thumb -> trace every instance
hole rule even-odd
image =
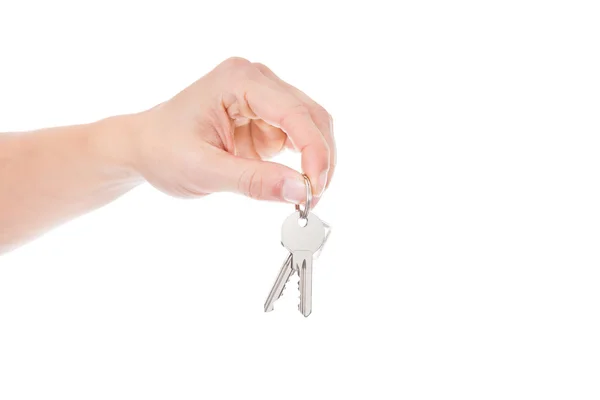
[[[217,192],[222,191],[239,193],[254,199],[262,200],[283,201],[298,204],[306,202],[306,187],[302,175],[293,169],[277,163],[239,157],[226,152],[216,152],[211,155],[211,159],[206,163],[215,169],[208,174],[210,181],[208,185],[211,192]]]

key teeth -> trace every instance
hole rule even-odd
[[[299,278],[298,285],[299,301],[298,305],[298,309],[301,313],[302,311],[302,306],[301,301],[302,303],[302,298],[300,288],[300,280]]]
[[[284,293],[286,288],[287,283],[286,281],[286,285],[284,285],[279,296],[278,295],[278,299],[282,297],[283,293]],[[289,283],[289,280],[288,281]]]

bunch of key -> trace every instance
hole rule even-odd
[[[303,209],[296,204],[296,211],[285,220],[282,227],[282,234],[281,243],[290,253],[283,264],[264,305],[265,313],[273,310],[275,301],[280,298],[290,277],[297,271],[299,276],[299,289],[300,295],[299,310],[306,318],[312,313],[312,276],[313,260],[318,257],[331,231],[329,225],[322,221],[310,211],[312,196],[310,180],[304,175],[307,192],[307,197]]]

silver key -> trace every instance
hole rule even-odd
[[[298,270],[292,266],[292,254],[290,253],[286,258],[274,283],[264,305],[264,311],[267,312],[273,311],[275,301],[277,301],[282,295],[287,283],[292,275]],[[313,256],[313,259],[318,258],[329,236],[331,229],[327,223],[323,222],[326,232],[325,238],[321,246]]]
[[[326,226],[318,217],[311,213],[307,214],[306,218],[301,218],[301,214],[297,212],[289,216],[284,222],[282,228],[282,244],[291,252],[292,260],[292,268],[298,271],[300,278],[299,282],[300,296],[299,310],[307,318],[312,311],[312,266],[313,256],[322,246],[327,236]],[[305,226],[301,226],[301,222],[306,222]]]
[[[264,308],[264,312],[271,312],[274,308],[273,304],[276,300],[280,298],[284,290],[286,285],[294,271],[292,264],[292,254],[290,253],[283,264],[274,284],[265,303]]]
[[[265,312],[272,311],[274,302],[281,297],[286,284],[293,273],[297,270],[300,277],[299,281],[300,297],[299,309],[305,317],[311,314],[312,308],[312,261],[319,256],[325,243],[329,236],[331,229],[328,225],[320,220],[314,215],[309,213],[312,200],[312,193],[310,180],[307,175],[303,175],[307,194],[303,209],[296,205],[296,212],[285,220],[282,229],[282,244],[290,251],[290,255],[285,260],[267,298],[264,307]]]

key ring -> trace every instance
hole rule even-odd
[[[300,213],[300,219],[307,219],[310,210],[312,199],[312,191],[311,184],[310,180],[306,174],[301,175],[303,176],[305,182],[306,190],[306,200],[303,211],[298,203],[295,206],[296,210]]]

